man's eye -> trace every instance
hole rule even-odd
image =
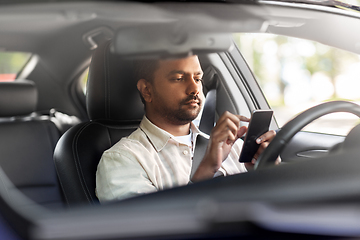
[[[199,79],[195,79],[196,82],[202,82],[204,80],[200,78]]]
[[[183,80],[182,76],[181,78],[174,78],[171,80],[176,81],[182,81]]]

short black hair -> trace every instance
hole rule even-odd
[[[137,83],[140,79],[144,79],[149,82],[152,83],[153,83],[154,78],[154,74],[157,69],[158,69],[159,65],[159,60],[157,59],[143,59],[139,60],[136,60],[134,64],[134,71],[136,82]],[[145,101],[140,92],[139,92],[141,99],[145,107]]]

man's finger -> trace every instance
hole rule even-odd
[[[257,144],[260,144],[267,141],[271,141],[276,135],[276,132],[273,130],[271,130],[267,132],[256,139]]]
[[[240,127],[237,133],[237,135],[239,138],[243,136],[247,131],[248,128],[245,126],[241,126],[243,127]]]
[[[221,124],[224,121],[231,120],[238,128],[240,124],[240,119],[235,115],[227,111],[225,111],[220,117],[217,122],[217,124]]]
[[[235,115],[241,120],[239,121],[250,122],[250,119],[244,116],[240,115]]]

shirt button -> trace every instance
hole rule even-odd
[[[188,150],[184,150],[183,153],[185,155],[187,155],[189,153]]]

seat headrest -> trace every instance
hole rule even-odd
[[[87,94],[86,99],[88,115],[91,120],[131,121],[135,120],[140,121],[144,114],[144,107],[141,101],[136,85],[136,81],[133,70],[133,61],[121,59],[118,55],[112,54],[110,50],[111,46],[111,42],[105,42],[99,46],[93,54],[90,66],[87,87]]]
[[[37,103],[37,90],[34,82],[27,80],[17,80],[12,82],[0,82],[0,117],[7,117],[20,116],[27,115],[35,111]]]

